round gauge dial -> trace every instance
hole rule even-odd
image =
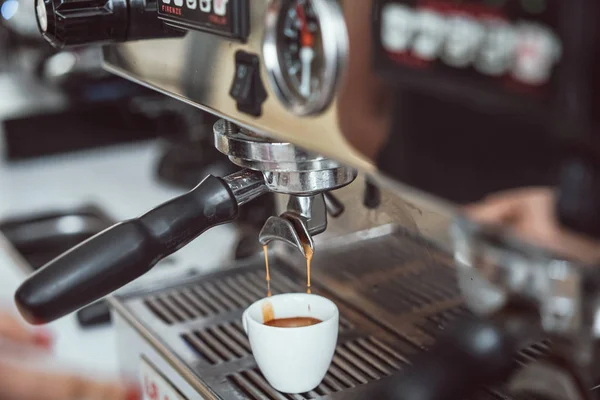
[[[272,88],[285,106],[297,115],[309,115],[321,112],[330,104],[335,93],[343,59],[347,53],[347,36],[342,11],[336,0],[274,0],[268,12],[265,37],[263,47],[264,58]]]

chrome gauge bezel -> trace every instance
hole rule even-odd
[[[343,11],[337,0],[310,0],[318,18],[323,50],[322,84],[318,96],[307,99],[297,94],[295,90],[289,87],[285,76],[284,67],[281,63],[278,46],[279,40],[279,28],[287,10],[284,6],[293,0],[272,0],[266,14],[265,29],[262,49],[264,62],[271,88],[281,102],[289,111],[298,116],[306,116],[318,114],[322,112],[331,105],[339,84],[348,52],[348,36]]]

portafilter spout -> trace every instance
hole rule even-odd
[[[290,245],[298,249],[306,259],[308,253],[312,254],[314,251],[314,243],[312,237],[325,231],[327,226],[327,211],[323,194],[304,197],[298,196],[291,196],[286,211],[278,217],[274,216],[268,219],[259,234],[259,241],[264,246],[273,241],[281,241]]]

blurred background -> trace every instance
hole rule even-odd
[[[0,0],[0,307],[0,311],[13,309],[12,295],[22,278],[69,248],[120,220],[133,217],[195,186],[209,173],[220,176],[234,172],[236,168],[212,146],[213,117],[183,103],[104,72],[101,67],[101,48],[87,47],[58,52],[41,38],[35,19],[32,0]],[[243,258],[258,251],[257,233],[267,216],[273,213],[273,198],[266,197],[245,209],[238,223],[213,229],[174,256],[160,263],[148,279],[160,279],[160,275],[189,274],[234,259]],[[117,374],[117,361],[112,326],[106,305],[101,302],[50,325],[55,341],[54,356],[74,368],[89,368],[91,359],[100,373]]]

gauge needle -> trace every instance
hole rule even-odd
[[[311,88],[311,76],[312,78],[311,69],[312,63],[314,56],[314,50],[310,47],[302,47],[300,51],[300,58],[302,66],[302,76],[300,90],[301,94],[306,97],[310,96]]]
[[[311,71],[313,59],[315,54],[313,49],[314,43],[314,39],[313,35],[310,31],[308,25],[306,15],[302,7],[299,3],[296,9],[298,17],[301,23],[301,40],[300,59],[302,67],[302,74],[300,90],[301,94],[306,97],[310,96],[312,71]]]

